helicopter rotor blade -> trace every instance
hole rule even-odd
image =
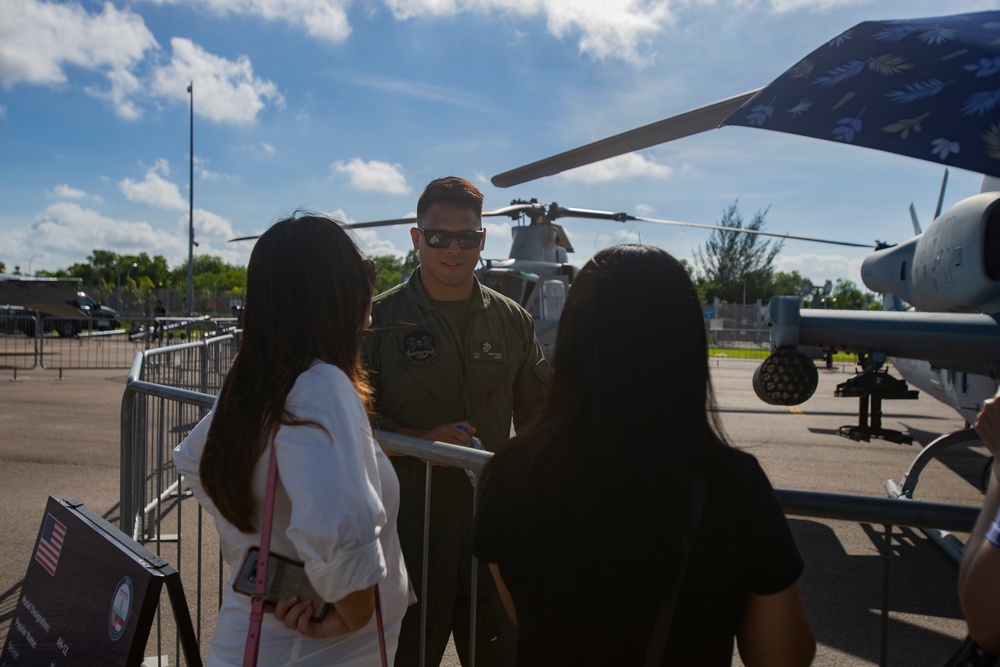
[[[563,207],[556,204],[552,204],[549,209],[550,218],[555,219],[562,217],[572,217],[588,219],[603,219],[621,222],[640,219],[623,212],[614,212],[589,209],[573,208]]]
[[[410,217],[363,222],[349,223],[343,223],[342,226],[347,229],[369,228],[387,226],[402,225],[406,224],[411,225],[416,225],[416,216]]]
[[[496,216],[507,216],[512,218],[516,218],[523,213],[530,211],[544,211],[545,206],[535,201],[528,202],[520,201],[515,201],[509,206],[499,208],[490,210],[485,210],[481,213],[483,217]]]
[[[549,208],[549,219],[553,220],[563,217],[572,217],[592,219],[602,219],[620,222],[634,221],[732,232],[753,234],[784,239],[804,241],[863,248],[871,248],[873,245],[850,242],[801,236],[741,228],[737,228],[706,224],[667,220],[636,216],[622,212],[616,212],[586,209],[562,207],[553,203]]]
[[[870,249],[873,245],[801,236],[741,228],[737,228],[706,224],[638,217],[630,217],[631,220],[661,224],[716,230],[754,234],[792,240],[796,240]]]
[[[761,89],[756,89],[722,100],[607,138],[496,175],[490,181],[497,187],[508,187],[558,173],[613,157],[716,128],[732,113]]]
[[[367,228],[408,224],[415,224],[417,218],[413,217],[402,218],[363,222],[351,223],[337,223],[346,229],[352,229]],[[258,239],[260,234],[237,237],[230,239],[227,242],[234,242]]]
[[[699,223],[668,220],[636,216],[623,212],[618,212],[560,206],[556,202],[546,206],[534,200],[528,202],[515,200],[510,206],[483,211],[482,216],[507,216],[514,218],[528,212],[541,213],[549,224],[562,217],[567,217],[625,222],[633,221],[714,230],[753,234],[784,239],[796,240],[870,249],[870,245],[850,242],[801,236]],[[415,224],[415,217],[356,223],[343,224],[344,228],[365,228],[406,224]],[[229,242],[256,239],[258,235],[233,238]]]

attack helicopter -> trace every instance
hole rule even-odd
[[[801,348],[837,349],[860,353],[865,361],[859,374],[837,387],[837,395],[859,398],[859,424],[840,428],[841,435],[857,440],[882,439],[911,443],[909,436],[881,427],[881,400],[915,398],[907,380],[956,410],[969,425],[985,401],[996,393],[1000,376],[1000,190],[992,177],[1000,177],[1000,125],[992,122],[996,85],[988,80],[994,64],[1000,62],[1000,41],[995,39],[1000,10],[962,15],[891,21],[867,21],[853,27],[806,56],[769,85],[498,174],[491,180],[497,187],[507,187],[727,125],[757,127],[878,149],[985,174],[983,190],[942,212],[940,200],[933,222],[922,231],[914,215],[914,236],[901,244],[878,243],[863,263],[861,279],[868,288],[885,296],[890,312],[802,310],[800,297],[776,297],[769,305],[773,353],[756,372],[753,385],[759,397],[771,404],[798,405],[811,398],[819,381],[814,363]],[[939,449],[977,437],[969,428],[943,436],[923,449],[900,484],[886,482],[889,495],[911,497],[920,470]],[[889,357],[903,380],[889,376],[884,364]],[[889,77],[900,63],[907,76]],[[941,46],[948,56],[930,46]]]

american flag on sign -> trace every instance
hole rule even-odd
[[[66,531],[66,527],[48,513],[34,557],[53,577],[55,574]]]

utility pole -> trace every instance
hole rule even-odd
[[[189,247],[187,293],[187,317],[193,316],[193,258],[194,236],[193,213],[193,171],[194,167],[193,138],[193,80],[189,85],[187,91],[190,95],[190,135],[189,158]]]

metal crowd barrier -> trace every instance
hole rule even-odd
[[[171,461],[171,451],[211,407],[236,350],[236,336],[232,335],[206,341],[146,351],[136,355],[123,396],[121,418],[121,529],[180,571],[202,654],[206,652],[228,575],[219,553],[217,535],[211,520],[186,489]],[[784,489],[777,489],[778,498],[786,515],[847,521],[883,526],[880,652],[880,665],[886,665],[889,621],[889,568],[894,526],[971,532],[979,508],[939,503]],[[488,452],[378,431],[375,437],[388,453],[415,456],[427,462],[428,480],[434,463],[464,468],[478,474],[492,455]],[[170,612],[158,614],[147,649],[147,665],[186,664]],[[423,582],[427,582],[426,569],[429,560],[425,541]],[[472,580],[474,605],[476,574],[474,563]],[[429,496],[425,498],[425,508],[429,508]],[[427,597],[418,591],[421,601]]]
[[[17,314],[0,317],[0,370],[11,370],[15,381],[18,372],[39,368],[58,371],[61,380],[64,370],[130,369],[137,352],[154,349],[177,342],[200,340],[207,336],[217,336],[235,331],[236,319],[203,317],[185,318],[163,318],[141,317],[123,319],[116,329],[99,329],[95,320],[47,317]]]

